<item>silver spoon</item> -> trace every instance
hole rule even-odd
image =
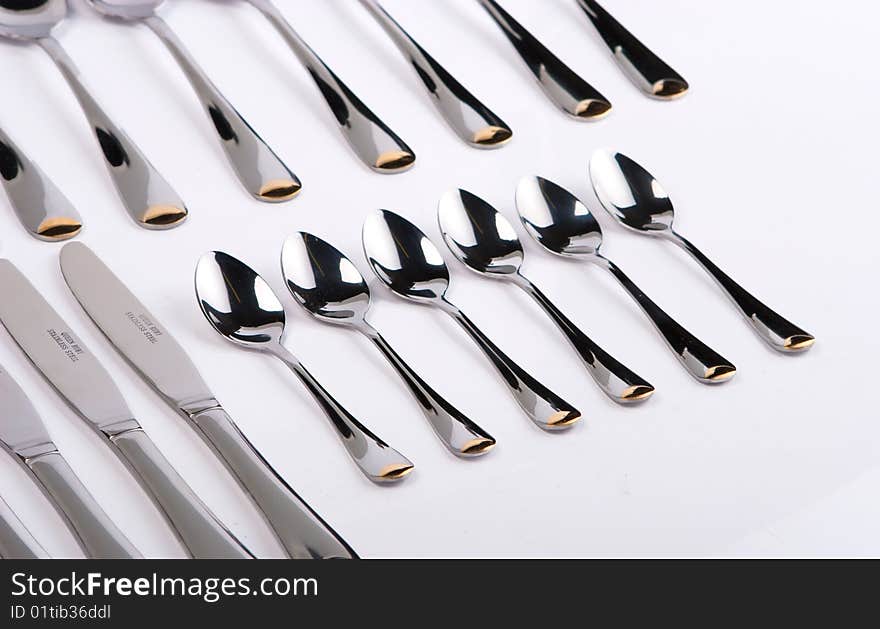
[[[251,349],[265,352],[281,360],[297,375],[324,411],[353,460],[369,479],[378,483],[386,483],[400,480],[412,471],[414,464],[368,430],[334,399],[291,352],[284,347],[285,310],[269,285],[252,269],[237,259],[222,252],[212,252],[201,257],[196,270],[195,285],[198,302],[204,315],[219,334],[235,344]]]
[[[177,62],[190,83],[211,121],[225,154],[238,178],[247,191],[258,200],[269,202],[282,202],[293,198],[301,189],[300,181],[265,143],[206,75],[167,23],[154,13],[164,0],[87,0],[100,14],[127,21],[140,21],[147,25],[160,39]]]
[[[439,112],[457,135],[465,142],[477,148],[498,148],[507,143],[513,134],[509,126],[481,102],[459,82],[408,34],[376,0],[361,0],[361,4],[378,22],[413,67],[430,95]]]
[[[306,68],[322,94],[347,141],[363,163],[376,172],[384,174],[402,173],[412,167],[416,159],[413,150],[367,107],[316,54],[296,32],[275,5],[269,0],[246,0],[263,14],[279,33],[299,60]]]
[[[689,87],[686,80],[657,56],[618,22],[596,0],[576,0],[610,49],[619,66],[632,82],[649,96],[660,99],[672,99],[684,95]]]
[[[73,205],[42,171],[38,166],[31,162],[27,158],[4,131],[0,128],[0,178],[18,219],[29,233],[38,239],[51,242],[66,240],[74,237],[82,230],[82,219]]]
[[[153,229],[167,229],[179,225],[186,219],[188,212],[180,198],[123,131],[109,117],[86,88],[73,61],[51,34],[53,27],[66,17],[67,7],[65,0],[0,0],[0,37],[37,43],[49,54],[70,86],[99,143],[106,165],[127,212],[142,227]]]
[[[494,0],[477,0],[490,15],[517,51],[536,79],[549,99],[571,116],[578,120],[595,120],[605,116],[611,111],[612,105],[603,95],[558,58],[518,22]]]
[[[487,453],[496,443],[492,437],[454,407],[428,385],[397,353],[384,338],[365,318],[372,302],[368,284],[352,262],[333,246],[316,236],[302,232],[298,232],[285,240],[282,252],[282,270],[288,288],[295,300],[320,321],[355,329],[371,340],[391,364],[409,388],[437,435],[453,454],[463,457],[472,457]]]
[[[640,306],[685,368],[699,381],[710,384],[723,382],[731,378],[737,371],[732,364],[698,339],[675,321],[633,283],[620,268],[601,254],[602,233],[599,224],[584,204],[563,188],[541,177],[528,177],[521,180],[516,192],[517,208],[526,230],[546,249],[561,256],[576,257],[593,263],[609,271]]]
[[[395,293],[407,299],[436,306],[456,320],[486,355],[501,375],[519,404],[533,422],[544,430],[559,430],[569,427],[579,420],[581,413],[537,381],[505,354],[459,309],[445,297],[449,281],[448,269],[440,253],[428,237],[414,225],[399,215],[386,210],[379,210],[366,218],[363,230],[363,243],[367,259],[376,275]]]
[[[448,191],[440,200],[438,212],[440,228],[447,245],[454,255],[470,269],[487,277],[510,281],[531,296],[553,320],[582,358],[597,384],[616,403],[631,403],[646,400],[654,391],[654,387],[604,351],[561,312],[537,286],[524,276],[521,269],[524,255],[522,245],[513,227],[506,218],[484,200],[469,192],[460,189]]]
[[[590,175],[593,187],[602,205],[622,225],[640,233],[661,237],[674,243],[686,251],[711,275],[739,309],[758,335],[774,349],[784,352],[797,352],[809,349],[814,343],[814,337],[782,317],[754,297],[728,276],[689,241],[674,231],[673,226],[674,212],[672,202],[659,182],[643,168],[625,155],[615,152],[595,151],[590,163]]]

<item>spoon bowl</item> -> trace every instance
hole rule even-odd
[[[282,252],[282,270],[290,292],[303,307],[318,319],[331,323],[352,326],[363,324],[370,306],[371,298],[369,287],[360,272],[348,258],[331,244],[310,234],[297,232],[286,239]]]
[[[97,11],[106,16],[126,20],[139,20],[154,15],[156,10],[165,0],[88,0],[89,4]]]
[[[541,177],[524,177],[517,186],[516,195],[516,205],[522,222],[527,231],[546,249],[561,256],[582,257],[598,255],[602,240],[602,231],[598,222],[586,206],[571,193],[555,183]]]
[[[204,315],[219,334],[236,344],[252,348],[260,348],[279,344],[285,328],[285,313],[282,305],[268,283],[252,269],[237,259],[224,253],[215,251],[202,256],[198,263],[195,278],[195,287],[199,305]]]
[[[524,255],[522,245],[511,223],[483,199],[467,191],[459,189],[446,192],[439,202],[438,215],[441,232],[446,243],[457,258],[470,268],[479,273],[497,277],[507,277],[518,274],[522,264]]]
[[[674,215],[672,203],[664,189],[657,180],[640,165],[621,153],[599,150],[592,155],[589,168],[592,185],[601,204],[610,213],[622,224],[630,229],[654,235],[668,234],[672,229]]]
[[[395,213],[385,210],[379,210],[366,218],[363,229],[363,242],[365,254],[370,265],[379,278],[400,296],[416,301],[442,301],[449,286],[449,271],[439,251],[427,236],[413,224]]]
[[[67,7],[66,0],[0,0],[0,36],[24,41],[40,39],[49,36],[52,30],[67,14]]]

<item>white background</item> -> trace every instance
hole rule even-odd
[[[410,173],[385,178],[370,172],[348,150],[310,79],[265,20],[244,2],[170,1],[163,14],[232,102],[305,182],[302,196],[283,206],[255,203],[240,189],[184,77],[147,27],[103,22],[81,4],[57,34],[106,108],[186,199],[192,214],[188,224],[169,232],[147,232],[132,225],[119,203],[86,125],[61,77],[40,49],[0,42],[0,122],[77,205],[88,223],[81,237],[118,273],[189,351],[215,393],[263,455],[366,557],[817,556],[880,555],[880,432],[873,391],[877,370],[877,197],[869,180],[877,170],[876,9],[863,2],[728,2],[607,0],[608,9],[691,82],[691,93],[677,102],[650,101],[629,83],[572,0],[505,0],[504,6],[615,104],[608,119],[589,125],[571,121],[548,102],[499,30],[473,0],[385,0],[385,7],[436,57],[515,129],[514,141],[497,152],[468,149],[444,126],[403,57],[355,1],[277,0],[296,27],[332,68],[419,153]],[[399,211],[439,240],[435,211],[440,193],[452,186],[468,187],[514,219],[513,192],[519,177],[543,174],[580,195],[605,225],[606,253],[679,321],[739,366],[736,379],[720,387],[701,386],[682,369],[629,299],[602,270],[552,257],[524,236],[527,274],[605,348],[658,387],[654,398],[638,408],[619,408],[602,395],[562,336],[528,298],[512,286],[477,277],[449,256],[453,299],[522,365],[583,411],[584,422],[566,434],[545,435],[527,420],[476,347],[442,313],[395,298],[374,282],[374,323],[425,378],[499,440],[497,449],[480,460],[458,461],[440,445],[394,372],[362,336],[313,321],[283,292],[278,256],[285,234],[303,228],[346,250],[367,275],[359,241],[362,218],[378,206]],[[289,310],[288,345],[357,416],[416,463],[417,470],[399,487],[376,487],[360,476],[312,400],[279,362],[235,348],[214,334],[196,307],[191,274],[201,252],[222,249],[251,263],[278,290]],[[191,430],[125,364],[76,305],[58,272],[58,247],[29,238],[0,194],[0,256],[11,258],[70,322],[114,376],[138,418],[176,467],[226,523],[261,556],[279,556],[280,548],[247,500]],[[587,158],[599,146],[622,150],[657,174],[676,204],[679,229],[760,298],[819,338],[806,355],[781,356],[761,343],[712,282],[681,252],[611,224],[587,185]],[[147,556],[183,556],[166,525],[118,461],[50,389],[2,330],[0,360],[24,386],[68,460],[110,515]],[[8,457],[0,457],[0,491],[54,556],[80,556],[61,522]]]

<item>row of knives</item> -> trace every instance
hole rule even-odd
[[[90,316],[139,373],[145,378],[206,442],[257,506],[290,558],[356,558],[355,552],[290,486],[255,449],[219,403],[180,344],[85,244],[72,242],[61,251],[61,264],[65,279]],[[0,320],[34,365],[123,462],[166,519],[174,533],[192,558],[254,558],[253,553],[217,518],[159,451],[134,415],[108,373],[73,330],[11,261],[0,259],[0,288],[15,299],[0,300]],[[13,455],[60,512],[88,558],[138,558],[142,555],[113,523],[66,462],[28,398],[8,372],[0,370],[0,443]],[[48,554],[0,498],[0,556],[12,558],[44,557]]]

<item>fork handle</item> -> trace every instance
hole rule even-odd
[[[83,83],[76,65],[56,40],[45,36],[37,41],[54,61],[73,92],[98,141],[106,166],[118,193],[130,217],[141,227],[158,230],[176,227],[186,219],[188,212],[182,200],[122,129],[115,124],[100,106]]]
[[[784,318],[757,299],[726,274],[699,250],[693,243],[673,231],[669,238],[687,252],[709,273],[735,304],[760,338],[773,348],[781,352],[790,353],[805,351],[811,347],[815,340],[813,336]]]

